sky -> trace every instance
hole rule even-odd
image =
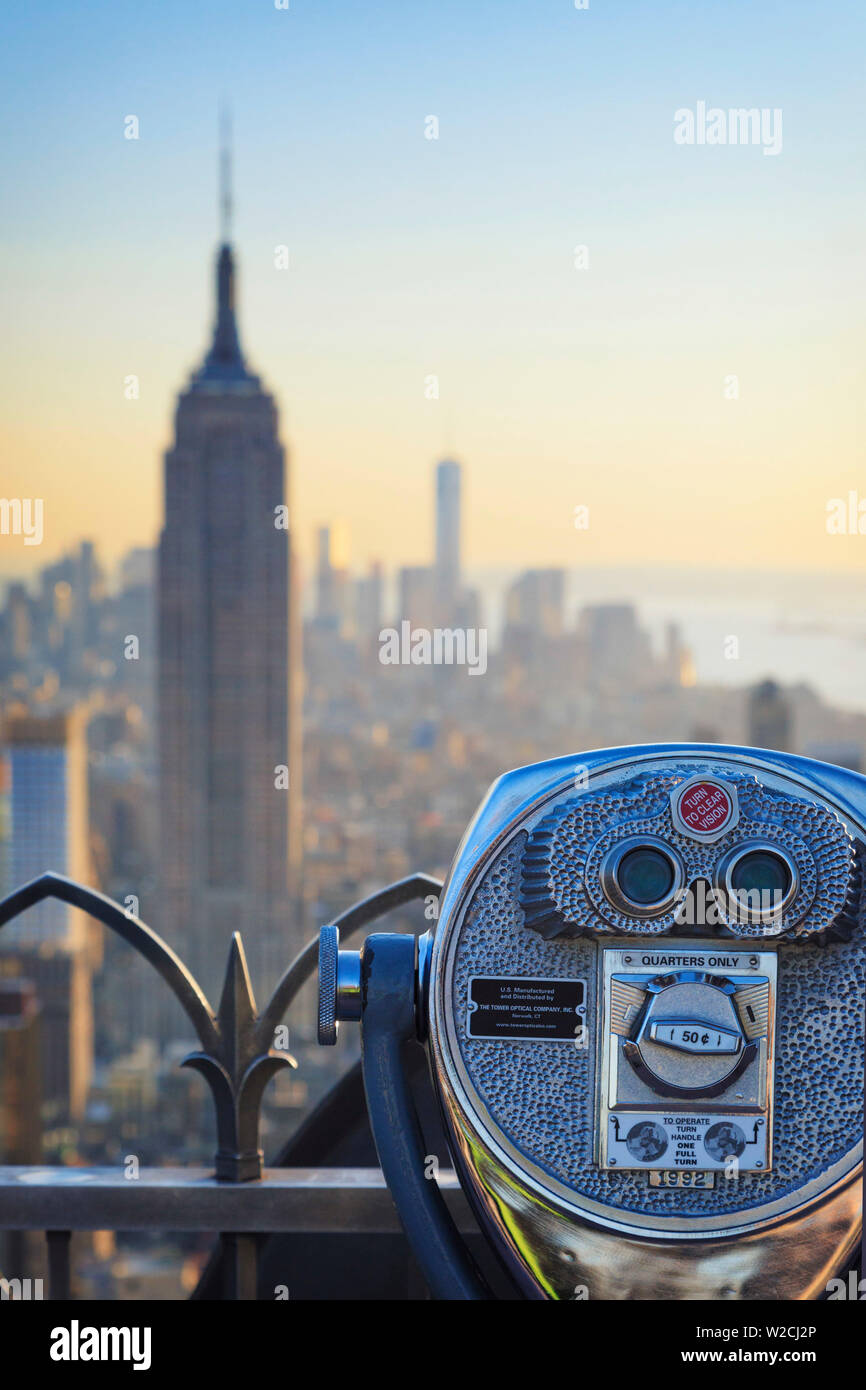
[[[593,0],[581,11],[569,0],[440,0],[434,4],[251,0],[50,3],[9,14],[2,66],[2,256],[3,496],[44,498],[45,539],[39,548],[0,535],[0,575],[36,569],[86,534],[108,561],[157,538],[162,518],[162,453],[170,441],[175,397],[208,343],[217,232],[217,132],[220,101],[233,109],[239,316],[246,355],[277,399],[290,460],[292,516],[302,551],[311,552],[314,528],[339,516],[348,524],[354,565],[421,563],[432,553],[432,465],[447,453],[465,464],[465,550],[474,565],[682,565],[724,570],[863,570],[866,534],[827,534],[827,503],[866,490],[863,468],[863,8],[856,3]],[[783,148],[675,143],[675,113],[698,106],[780,109]],[[139,378],[139,399],[125,398],[127,377]],[[134,114],[140,138],[123,136]],[[288,246],[288,270],[274,263]]]

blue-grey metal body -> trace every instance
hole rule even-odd
[[[487,1293],[451,1218],[437,1184],[436,1156],[427,1156],[404,1069],[403,1050],[415,1037],[416,942],[413,937],[382,933],[368,937],[361,953],[362,1004],[362,1060],[368,1111],[380,1162],[409,1240],[433,1296],[445,1300],[481,1299]]]
[[[866,823],[866,778],[848,770],[785,754],[732,746],[670,744],[600,750],[510,772],[495,783],[461,843],[443,892],[436,929],[422,953],[423,1030],[429,1037],[432,1066],[458,1170],[483,1227],[526,1296],[557,1298],[802,1298],[817,1297],[851,1254],[861,1229],[864,925],[860,845]],[[775,1075],[773,1159],[768,1171],[740,1173],[709,1188],[652,1186],[648,1171],[619,1171],[599,1164],[598,1118],[610,1087],[600,1038],[601,964],[604,947],[678,945],[683,935],[666,919],[634,926],[594,906],[594,843],[635,825],[678,841],[668,806],[668,789],[703,774],[739,789],[742,822],[716,844],[682,843],[696,877],[740,838],[758,833],[796,847],[810,910],[775,924],[725,927],[700,939],[730,953],[757,947],[778,957],[777,1019],[770,1049]],[[556,1039],[472,1038],[467,1024],[469,984],[477,976],[586,981],[590,1040],[582,1049]],[[555,847],[564,858],[543,888],[562,920],[530,929],[526,887],[527,844],[550,833],[550,825],[566,827]],[[532,897],[544,876],[535,865],[531,875]],[[849,863],[851,883],[841,884],[839,865]]]

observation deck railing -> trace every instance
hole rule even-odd
[[[56,898],[95,917],[145,957],[174,992],[194,1028],[200,1046],[181,1063],[200,1072],[208,1082],[216,1111],[217,1145],[213,1168],[141,1168],[133,1181],[116,1167],[0,1166],[0,1232],[43,1231],[47,1242],[48,1297],[68,1300],[72,1289],[71,1233],[92,1230],[212,1233],[221,1240],[222,1298],[256,1299],[259,1243],[266,1235],[400,1235],[402,1227],[379,1168],[265,1168],[259,1139],[261,1102],[267,1082],[281,1069],[298,1065],[289,1052],[273,1047],[276,1031],[301,987],[315,970],[318,942],[310,942],[290,964],[261,1014],[257,1013],[240,935],[233,935],[220,1005],[215,1011],[183,961],[150,927],[102,894],[57,874],[47,873],[0,901],[0,927],[45,898]],[[388,886],[335,919],[343,940],[371,921],[408,902],[440,893],[441,883],[425,875],[415,875]],[[454,1173],[443,1170],[437,1179],[460,1229],[468,1234],[477,1230]],[[0,1285],[0,1297],[10,1297],[9,1288]]]

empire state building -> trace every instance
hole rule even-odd
[[[257,994],[270,987],[295,948],[290,899],[292,868],[298,858],[299,723],[294,709],[299,669],[295,632],[286,471],[275,402],[248,367],[241,348],[235,312],[235,264],[226,234],[216,264],[216,314],[212,345],[177,402],[174,441],[164,460],[165,519],[160,541],[158,578],[161,897],[160,925],[166,938],[186,960],[213,1001],[218,992],[232,931],[241,929]]]

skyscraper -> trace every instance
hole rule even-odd
[[[581,610],[578,632],[583,642],[587,661],[587,684],[599,690],[619,691],[638,687],[649,679],[653,679],[655,670],[649,638],[639,625],[637,612],[632,605],[620,603],[589,604]]]
[[[563,633],[564,615],[565,572],[559,568],[526,570],[511,584],[506,597],[506,620],[509,628],[526,630],[543,639],[559,637]]]
[[[162,899],[157,924],[212,995],[218,987],[232,930],[242,930],[257,994],[268,986],[285,965],[294,946],[289,890],[301,843],[296,823],[300,780],[299,725],[295,717],[298,665],[285,468],[275,402],[248,367],[241,349],[235,314],[235,269],[227,229],[217,258],[215,326],[211,348],[177,403],[174,443],[165,456],[165,522],[160,542],[158,579],[160,776]]]
[[[362,643],[370,639],[378,640],[383,618],[384,586],[383,568],[380,561],[372,561],[367,574],[356,581],[355,592],[355,621],[357,634]]]
[[[791,752],[793,746],[793,717],[791,705],[785,693],[778,683],[772,680],[764,680],[751,689],[748,699],[748,739],[751,746]]]
[[[86,731],[87,710],[82,706],[53,714],[32,714],[24,707],[11,706],[6,712],[1,733],[9,770],[8,806],[9,825],[8,882],[2,888],[6,893],[51,870],[85,883],[90,880]],[[2,946],[52,944],[70,950],[78,948],[87,937],[86,917],[64,903],[48,899],[4,927],[0,940]]]
[[[318,626],[336,633],[342,633],[347,623],[350,605],[349,595],[350,591],[348,567],[348,533],[344,523],[339,522],[318,528],[316,540],[317,565],[316,570],[316,598],[315,621]]]
[[[398,570],[398,621],[408,621],[416,628],[431,628],[434,624],[434,618],[443,616],[436,611],[436,597],[432,581],[434,576],[428,566],[404,566]]]
[[[19,978],[8,979],[0,978],[0,1163],[19,1165],[37,1165],[42,1153],[40,1036],[41,1016],[36,987],[31,980]],[[0,1233],[0,1271],[19,1271],[26,1276],[38,1268],[39,1253],[33,1237],[36,1233],[8,1231]]]
[[[4,894],[52,869],[82,883],[91,881],[85,728],[86,711],[81,707],[57,714],[33,715],[23,709],[6,711],[2,734],[9,774],[6,812],[7,846]],[[93,1065],[93,973],[101,952],[101,928],[80,911],[51,898],[34,906],[0,932],[0,978],[27,978],[34,983],[42,1012],[42,1090],[56,1120],[82,1119]]]
[[[453,612],[461,586],[461,465],[453,460],[442,460],[436,466],[436,518],[435,585],[438,615],[444,622],[453,621]]]

